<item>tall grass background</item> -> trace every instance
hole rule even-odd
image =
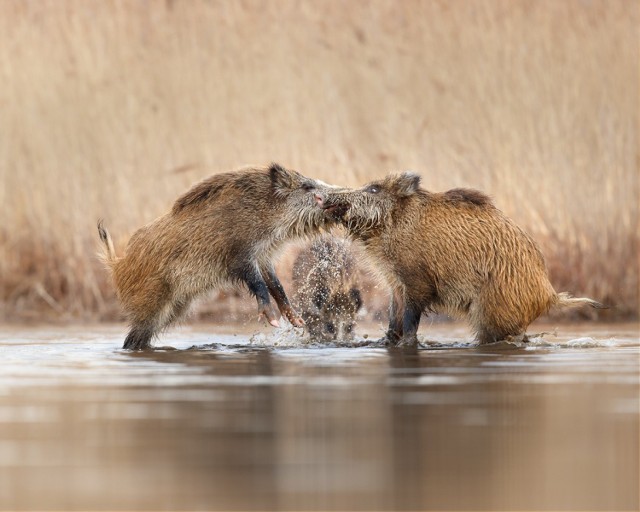
[[[533,234],[543,248],[554,287],[615,305],[607,318],[637,316],[639,280],[638,169],[639,3],[628,0],[387,1],[291,0],[162,1],[1,0],[0,11],[0,316],[5,319],[116,319],[118,308],[108,276],[94,255],[97,247],[96,220],[104,217],[120,253],[134,230],[166,211],[176,196],[201,177],[245,165],[276,161],[331,183],[353,186],[398,170],[411,169],[422,174],[424,187],[435,191],[464,186],[484,189],[507,214]],[[256,307],[245,294],[237,301],[227,293],[213,298],[209,305],[218,311]],[[287,287],[292,257],[285,255],[279,270]]]

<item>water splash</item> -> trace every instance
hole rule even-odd
[[[284,319],[279,327],[268,333],[261,332],[251,335],[248,342],[251,347],[282,349],[301,348],[317,349],[328,348],[359,348],[364,347],[381,348],[385,346],[375,339],[372,339],[366,334],[362,336],[356,336],[351,340],[337,340],[328,342],[326,341],[315,339],[303,328],[295,327]]]

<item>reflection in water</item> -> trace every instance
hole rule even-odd
[[[41,333],[2,335],[0,371],[0,509],[175,509],[314,510],[429,509],[444,510],[545,509],[638,510],[638,465],[638,338],[632,330],[621,336],[577,337],[516,347],[510,345],[484,348],[440,342],[427,350],[360,348],[250,347],[246,337],[215,336],[216,348],[132,354],[117,350],[119,334],[70,338],[52,335],[43,343]],[[182,349],[213,337],[196,334],[173,343]]]

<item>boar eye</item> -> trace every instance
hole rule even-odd
[[[312,191],[315,187],[312,184],[308,183],[303,183],[301,188],[306,192]]]
[[[376,194],[380,192],[380,188],[379,187],[375,185],[372,185],[368,187],[367,188],[365,191],[372,194]]]
[[[325,324],[325,328],[328,333],[333,334],[335,333],[335,327],[333,323],[332,323],[329,322]]]

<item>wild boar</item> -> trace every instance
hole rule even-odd
[[[292,239],[310,237],[332,223],[316,205],[315,193],[323,190],[327,185],[273,163],[269,168],[254,168],[214,175],[198,183],[176,200],[170,211],[134,233],[129,242],[124,257],[117,257],[108,231],[99,222],[98,229],[103,246],[103,258],[111,272],[119,300],[132,325],[122,348],[136,350],[149,348],[152,337],[184,316],[193,300],[203,294],[226,284],[244,284],[257,301],[259,314],[278,327],[278,315],[270,300],[271,294],[282,314],[294,325],[301,326],[304,322],[291,306],[271,262],[285,242]]]
[[[311,339],[323,341],[349,341],[353,339],[357,312],[362,308],[362,298],[358,281],[356,261],[349,241],[324,234],[299,253],[294,263],[293,270],[294,303],[300,311],[310,335]]]
[[[500,211],[484,193],[469,189],[456,189],[441,193],[431,192],[420,188],[420,177],[413,173],[401,173],[369,184],[357,190],[336,189],[324,195],[318,194],[317,201],[329,216],[340,221],[353,239],[360,240],[391,287],[390,321],[384,340],[390,344],[415,344],[421,313],[432,311],[467,317],[480,344],[488,343],[523,334],[531,322],[554,306],[572,306],[587,305],[596,308],[606,307],[590,298],[573,298],[567,293],[557,293],[549,281],[544,257],[533,239]]]

